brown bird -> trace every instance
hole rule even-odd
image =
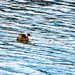
[[[20,34],[17,36],[17,40],[20,41],[28,41],[30,39],[27,37],[32,36],[28,33],[26,34]]]

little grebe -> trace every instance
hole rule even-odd
[[[29,40],[28,37],[31,36],[28,32],[25,36],[25,34],[20,34],[17,36],[17,40],[24,41],[28,41]]]

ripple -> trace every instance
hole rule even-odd
[[[74,69],[75,63],[75,41],[74,36],[75,38],[75,32],[74,9],[74,0],[69,1],[65,0],[61,1],[60,0],[54,1],[56,0],[51,1],[47,0],[48,1],[42,0],[44,1],[28,0],[9,0],[3,1],[1,0],[0,3],[0,74],[3,75],[3,74],[24,75],[30,74],[35,75],[42,75],[59,74],[63,74],[61,75],[67,74],[71,74],[69,75],[75,74],[75,67]],[[23,34],[30,33],[32,37],[31,38],[30,37],[28,42],[24,42],[18,41],[16,39],[19,33],[25,33]]]

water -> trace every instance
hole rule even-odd
[[[47,2],[45,1],[40,2],[27,0],[0,0],[0,75],[75,75],[75,7],[74,0],[57,0],[50,1],[48,0]],[[21,33],[30,33],[32,37],[31,38],[30,37],[28,42],[21,42],[16,40],[17,36]]]

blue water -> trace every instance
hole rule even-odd
[[[74,0],[53,0],[42,1],[24,0],[0,0],[0,75],[75,75],[75,7]],[[30,33],[32,37],[29,37],[29,41],[28,42],[24,42],[18,41],[16,39],[19,33],[25,33],[23,34]]]

